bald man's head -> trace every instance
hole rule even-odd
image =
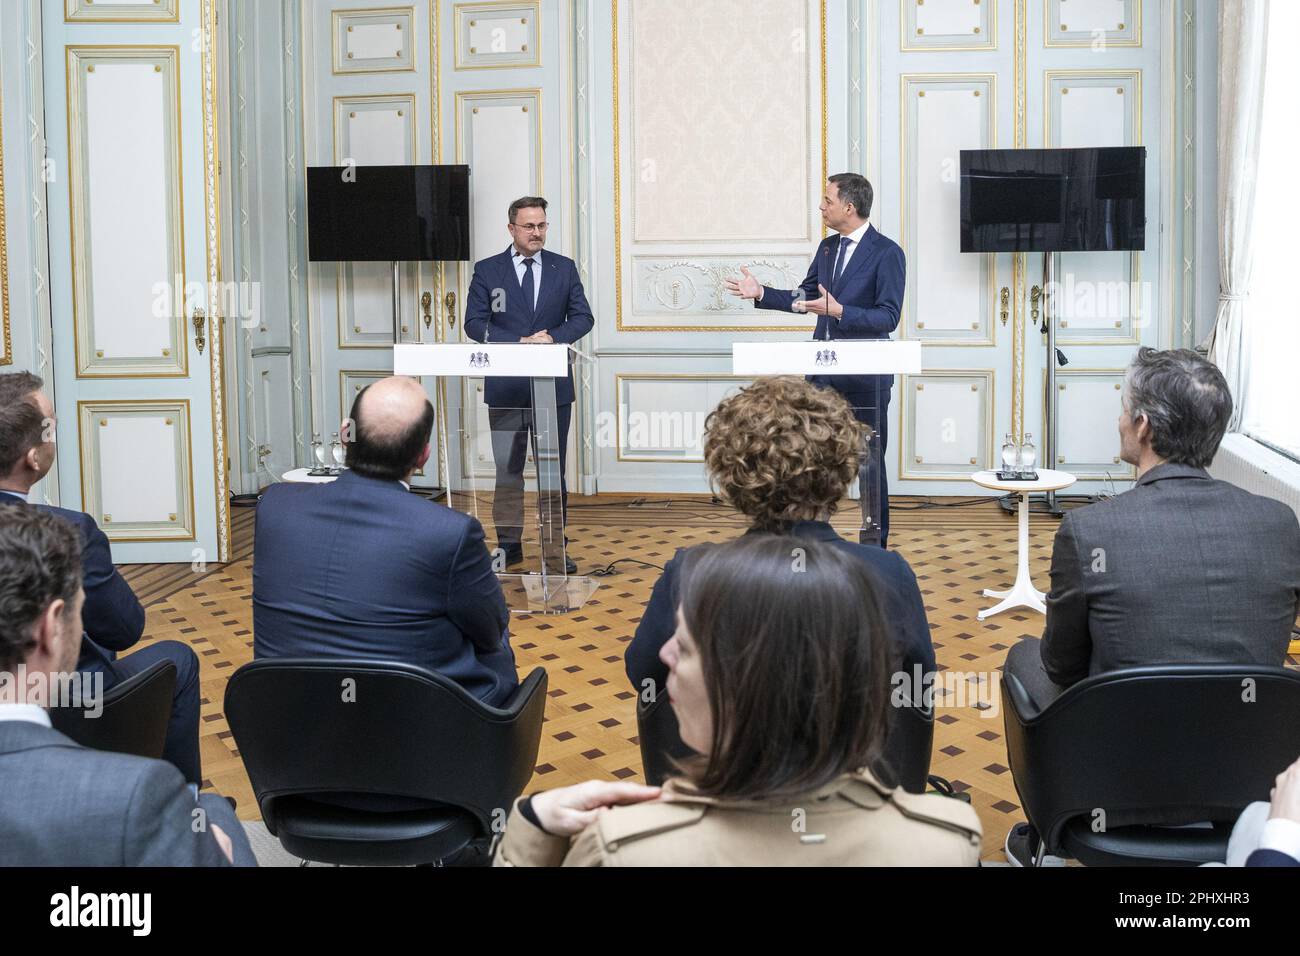
[[[347,448],[347,466],[359,475],[386,480],[405,480],[427,460],[434,410],[419,382],[409,377],[394,376],[378,381],[362,390],[354,402],[351,412],[352,429]]]

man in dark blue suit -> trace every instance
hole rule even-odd
[[[741,277],[725,280],[728,292],[754,301],[757,308],[818,315],[815,340],[864,339],[888,339],[900,320],[905,282],[905,256],[898,245],[878,232],[868,221],[874,194],[868,179],[854,173],[839,173],[829,177],[820,209],[825,226],[837,233],[821,241],[802,286],[793,290],[777,290],[763,286],[743,267]],[[886,547],[889,526],[888,491],[885,458],[888,434],[888,406],[893,385],[893,375],[820,375],[808,377],[816,384],[838,390],[855,410],[856,416],[879,435],[879,499],[877,503],[881,547]],[[864,527],[871,507],[863,488]]]
[[[507,632],[508,610],[477,519],[409,492],[409,477],[428,462],[434,411],[417,380],[391,376],[364,389],[354,403],[347,427],[347,471],[330,484],[274,484],[264,492],[257,510],[253,575],[254,657],[360,658],[406,662],[442,674],[488,704],[500,705],[519,684]]]
[[[163,757],[179,769],[188,783],[202,783],[199,741],[199,664],[190,646],[177,641],[161,641],[118,659],[117,653],[131,649],[143,636],[146,614],[131,588],[114,566],[108,539],[88,513],[39,504],[28,505],[29,490],[49,472],[55,460],[55,412],[39,377],[25,371],[0,375],[0,506],[32,507],[54,514],[76,527],[81,535],[85,601],[78,671],[103,674],[105,691],[162,660],[170,660],[176,666],[177,676]]]
[[[513,241],[506,251],[476,263],[467,299],[464,332],[476,342],[575,344],[591,330],[594,321],[574,261],[552,252],[543,253],[548,223],[546,219],[547,200],[540,197],[523,197],[510,204],[508,229]],[[536,443],[530,379],[487,376],[484,397],[488,405],[497,475],[493,511],[497,540],[507,566],[522,561],[524,466],[530,434]],[[567,517],[567,484],[565,462],[574,396],[572,370],[566,377],[555,382],[560,458],[562,517]],[[569,574],[577,568],[566,558]]]

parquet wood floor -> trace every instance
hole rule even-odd
[[[549,672],[549,696],[537,765],[529,792],[597,777],[639,780],[641,771],[635,720],[635,696],[624,675],[623,653],[660,571],[679,547],[737,537],[745,527],[740,515],[706,497],[603,495],[573,499],[570,511],[570,554],[584,574],[623,558],[587,606],[570,616],[515,616],[512,621],[513,644],[521,674],[540,664]],[[980,594],[985,587],[1007,588],[1015,576],[1015,520],[986,498],[955,508],[963,499],[940,499],[930,508],[923,499],[894,497],[890,540],[914,568],[922,589],[941,671],[996,672],[1017,639],[1041,634],[1043,617],[1031,612],[1006,613],[981,624],[976,611],[992,602]],[[252,658],[252,508],[235,511],[232,562],[200,572],[186,565],[123,565],[123,572],[147,606],[147,629],[142,645],[171,638],[188,642],[200,657],[202,682],[201,743],[206,787],[237,798],[241,818],[257,819],[256,803],[221,708],[228,675]],[[972,706],[942,706],[937,718],[932,770],[969,794],[984,826],[984,858],[1000,861],[1006,829],[1023,818],[1007,762],[999,697],[994,708],[984,711]],[[1037,584],[1045,588],[1056,521],[1045,515],[1031,519],[1030,566]],[[833,523],[846,537],[856,534],[857,504],[848,501]]]

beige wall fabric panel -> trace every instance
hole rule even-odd
[[[809,62],[818,49],[806,34],[807,0],[765,0],[760,5],[738,0],[636,0],[631,4],[632,238],[639,242],[698,240],[796,240],[809,238],[809,76]],[[755,196],[755,184],[762,183],[762,197]]]

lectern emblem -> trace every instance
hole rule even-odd
[[[490,359],[486,352],[475,352],[470,355],[469,363],[471,367],[478,368],[485,368],[490,367]]]
[[[834,366],[838,364],[836,352],[828,349],[817,352],[815,359],[815,365],[822,367]]]

